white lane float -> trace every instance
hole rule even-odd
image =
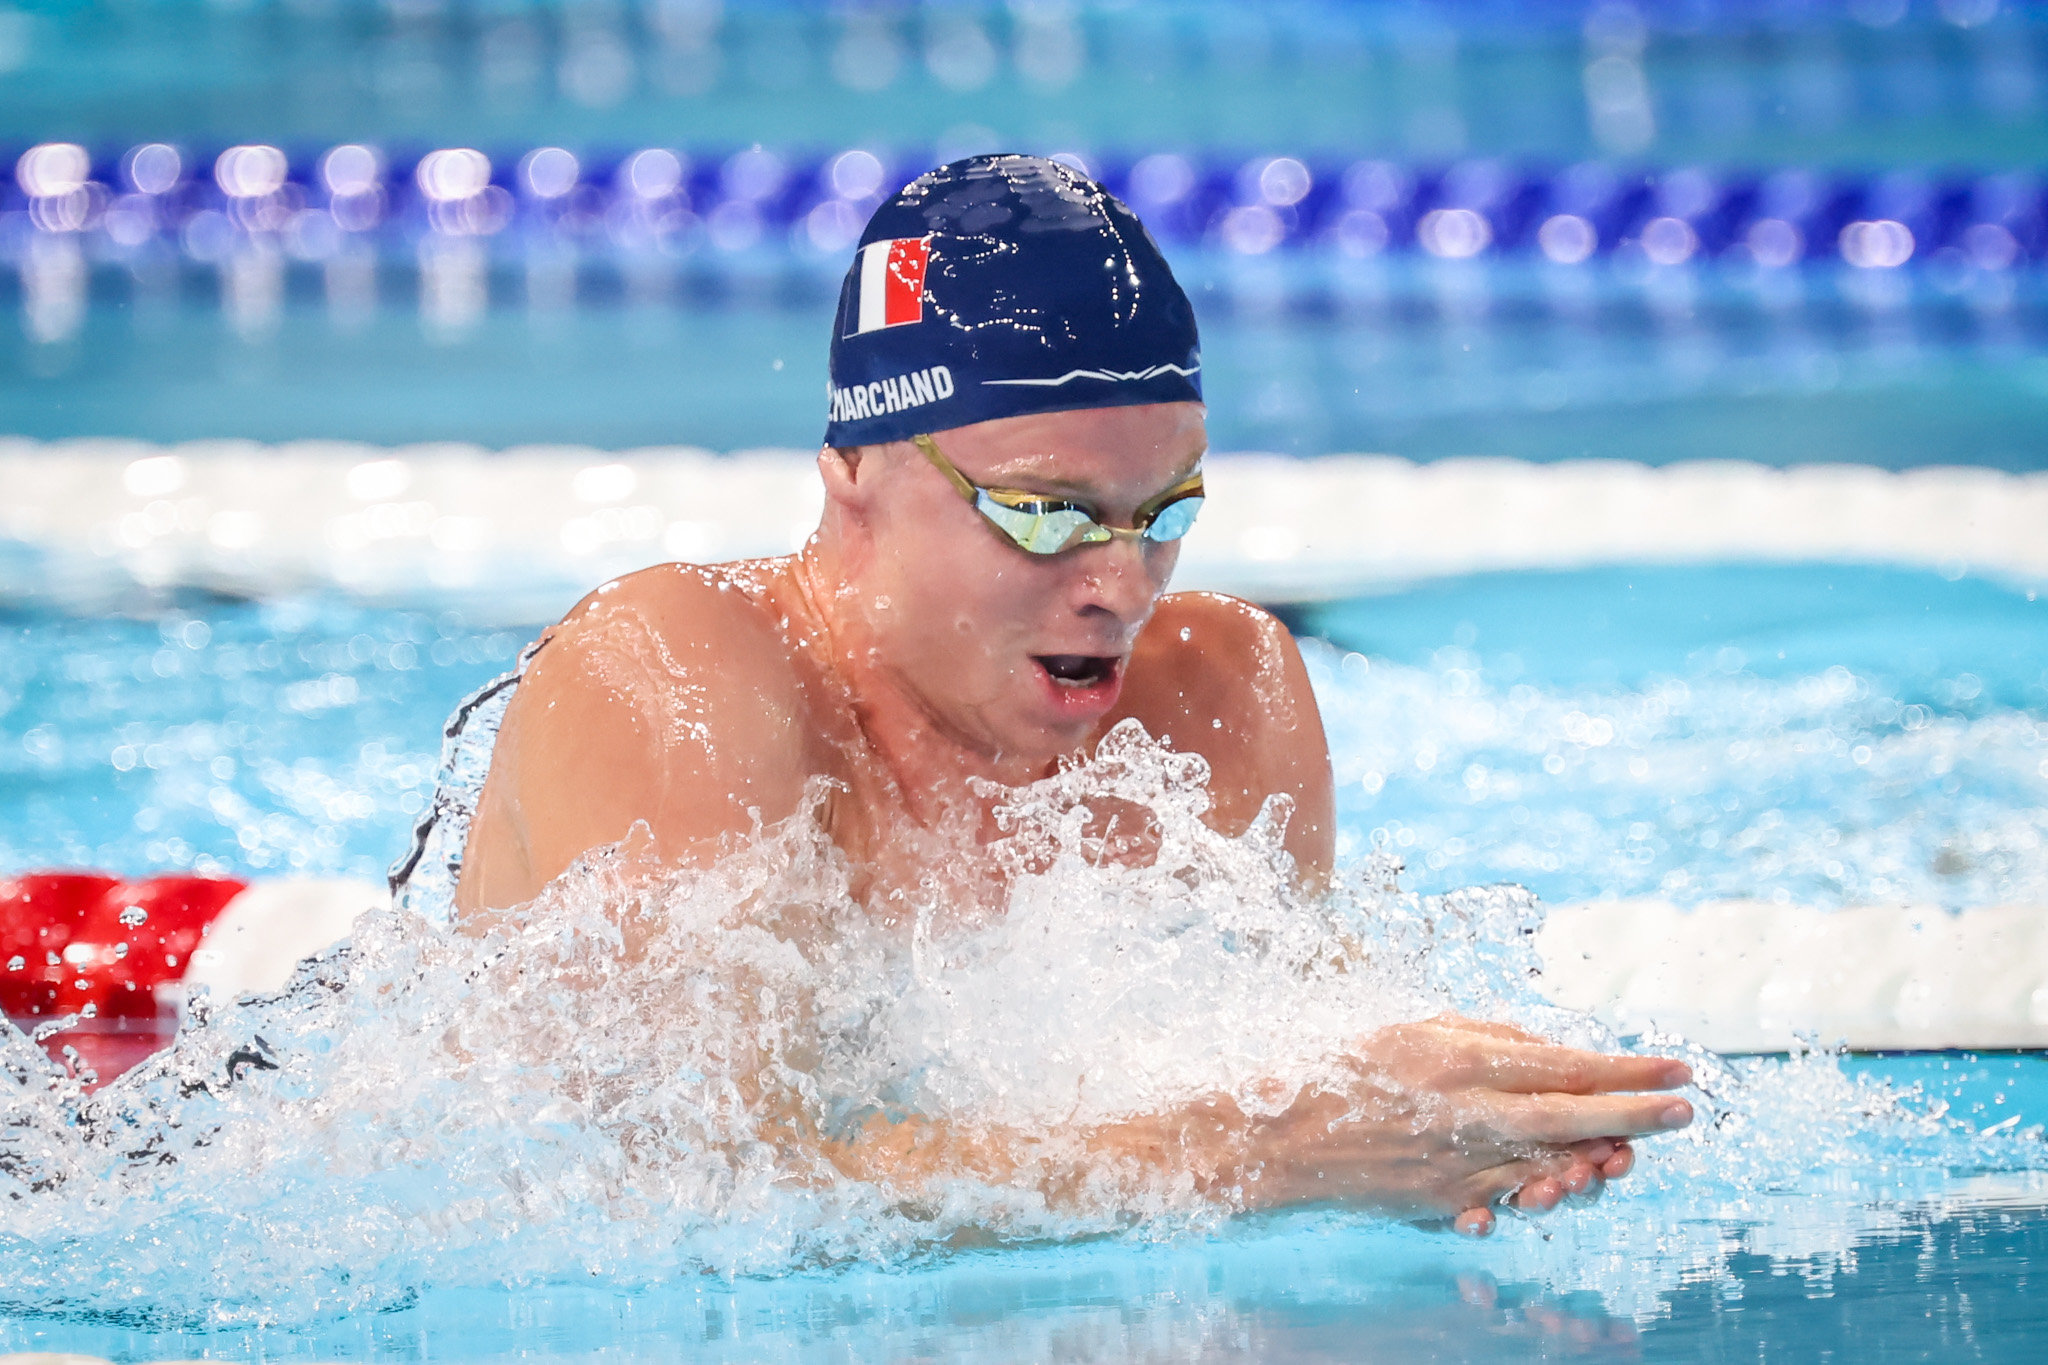
[[[382,603],[429,603],[474,593],[505,620],[551,620],[593,584],[649,564],[782,554],[800,546],[816,523],[823,496],[812,451],[660,448],[613,452],[571,445],[494,450],[452,443],[390,448],[340,442],[207,441],[165,446],[108,438],[45,442],[0,438],[0,599],[82,607],[144,589],[192,587],[262,598],[323,588]],[[1617,460],[1446,459],[1421,464],[1376,454],[1293,457],[1218,453],[1204,461],[1211,497],[1183,548],[1175,583],[1274,601],[1323,600],[1435,575],[1586,565],[1835,561],[1974,572],[2034,585],[2048,578],[2048,474],[1947,467],[1894,471],[1840,464],[1777,468],[1734,460],[1652,466]]]
[[[252,885],[236,878],[173,874],[131,880],[100,871],[45,871],[0,878],[0,1012],[41,1042],[54,1060],[104,1083],[162,1046],[175,1031],[186,994],[201,985],[227,998],[279,989],[299,960],[348,936],[357,914],[390,899],[382,885],[344,880],[295,879]]]
[[[1884,906],[1828,910],[1760,901],[1714,902],[1687,909],[1660,901],[1570,904],[1552,909],[1535,942],[1545,970],[1539,986],[1556,1003],[1591,1012],[1623,1034],[1678,1033],[1726,1054],[1776,1052],[1813,1044],[1863,1051],[2048,1048],[2048,917],[2033,907],[1994,907],[1960,913]],[[26,1031],[42,1031],[52,1057],[108,1080],[168,1040],[188,992],[203,985],[221,999],[277,991],[300,960],[346,938],[357,915],[390,902],[381,883],[336,879],[284,879],[251,885],[234,879],[173,875],[131,881],[91,872],[44,872],[0,880],[0,1007]],[[72,1015],[77,1020],[59,1031],[48,1027]]]
[[[2048,1047],[2048,915],[2031,906],[1988,907],[1959,912],[1891,906],[1829,910],[1765,901],[1724,901],[1683,909],[1656,900],[1568,905],[1552,909],[1536,941],[1545,966],[1542,989],[1558,1003],[1592,1012],[1624,1035],[1653,1030],[1682,1034],[1721,1052],[1776,1052],[1804,1043],[1844,1044],[1858,1051],[1971,1049],[1996,1050]]]

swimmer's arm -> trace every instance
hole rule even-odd
[[[1285,844],[1305,879],[1313,885],[1326,879],[1334,859],[1334,786],[1326,736],[1300,653],[1290,633],[1275,617],[1250,603],[1214,593],[1177,593],[1164,598],[1135,650],[1123,714],[1136,715],[1153,735],[1167,737],[1175,749],[1200,753],[1212,767],[1210,823],[1231,836],[1250,825],[1269,796],[1283,793],[1294,802]]]
[[[842,1175],[915,1197],[951,1179],[1034,1188],[1056,1207],[1074,1202],[1104,1164],[1170,1188],[1184,1180],[1190,1192],[1240,1211],[1334,1200],[1402,1217],[1451,1218],[1472,1232],[1490,1225],[1489,1205],[1511,1194],[1525,1207],[1549,1208],[1565,1194],[1626,1173],[1633,1159],[1625,1139],[1680,1128],[1692,1119],[1689,1104],[1662,1093],[1691,1080],[1684,1065],[1663,1058],[1602,1055],[1553,1045],[1511,1029],[1447,1018],[1387,1029],[1362,1044],[1355,1082],[1348,1090],[1308,1090],[1277,1115],[1248,1115],[1228,1096],[1085,1129],[1031,1136],[991,1126],[966,1128],[914,1115],[872,1117],[850,1136],[820,1144],[822,1153]]]
[[[533,659],[505,717],[469,838],[455,904],[466,921],[528,901],[586,851],[625,842],[640,821],[648,827],[626,852],[650,867],[709,862],[721,844],[793,813],[802,799],[805,765],[792,748],[799,700],[782,645],[746,600],[680,565],[632,575],[585,600],[552,634]]]

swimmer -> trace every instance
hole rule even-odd
[[[854,870],[854,894],[878,916],[929,877],[980,867],[950,889],[961,905],[1000,906],[1000,873],[975,854],[995,836],[995,790],[1046,778],[1126,718],[1210,765],[1213,827],[1236,836],[1276,794],[1293,803],[1284,843],[1306,885],[1320,884],[1334,859],[1333,786],[1326,740],[1299,652],[1281,623],[1251,604],[1214,594],[1166,592],[1179,548],[1203,501],[1204,412],[1194,311],[1151,239],[1128,209],[1088,178],[1041,158],[984,155],[928,172],[876,209],[843,287],[831,344],[821,523],[799,554],[703,568],[671,563],[597,589],[543,638],[505,715],[462,862],[457,911],[473,925],[529,901],[584,853],[628,841],[649,867],[707,865],[754,830],[796,814],[817,778],[830,783],[820,819]],[[1686,1126],[1691,1107],[1665,1092],[1690,1080],[1680,1062],[1574,1051],[1504,1026],[1445,1017],[1359,1039],[1345,1093],[1307,1092],[1279,1117],[1252,1119],[1223,1098],[1081,1134],[1104,1157],[1190,1170],[1201,1187],[1244,1209],[1334,1200],[1485,1234],[1501,1202],[1539,1211],[1629,1170],[1631,1138]],[[903,1186],[965,1173],[1001,1182],[1022,1168],[1006,1137],[899,1114],[820,1145],[844,1174]],[[1145,857],[1140,836],[1120,856]]]

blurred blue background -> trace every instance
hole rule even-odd
[[[805,446],[821,431],[825,328],[854,237],[878,198],[936,160],[996,148],[1064,155],[1102,176],[1146,217],[1198,300],[1217,448],[1462,455],[2048,466],[2043,165],[2048,159],[2048,12],[1999,0],[1631,3],[764,3],[628,0],[9,0],[0,19],[0,332],[0,432],[33,436],[213,437]]]

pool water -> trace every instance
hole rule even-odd
[[[1749,897],[1818,905],[1899,903],[1950,908],[2039,902],[2048,891],[2048,605],[2037,589],[1948,573],[1851,566],[1634,567],[1469,576],[1289,613],[1297,629],[1335,643],[1318,661],[1345,835],[1401,852],[1419,889],[1498,879],[1522,882],[1552,901],[1653,895],[1679,903]]]
[[[195,599],[123,616],[83,618],[32,611],[0,614],[0,734],[0,867],[84,865],[136,876],[171,867],[261,875],[346,876],[375,879],[404,848],[407,831],[433,789],[443,720],[462,696],[509,667],[539,627],[473,626],[458,613],[373,611],[335,600],[260,604]]]
[[[1261,5],[1132,0],[1023,9],[981,0],[930,10],[672,0],[591,8],[560,2],[488,10],[364,3],[187,10],[30,0],[11,11],[4,33],[11,79],[0,90],[0,126],[100,140],[146,131],[164,139],[241,139],[260,133],[292,144],[349,137],[441,145],[555,138],[623,147],[683,128],[712,145],[799,143],[830,136],[951,147],[979,137],[1084,148],[1104,145],[1346,148],[1422,156],[1543,154],[1567,158],[1639,146],[1589,117],[1584,68],[1590,57],[1642,51],[1654,114],[1654,154],[1672,163],[1794,159],[1849,164],[1994,158],[2003,164],[2036,165],[2041,158],[2039,12],[2018,4],[1798,6],[1743,0],[1601,12],[1577,4],[1305,3]]]
[[[533,1360],[608,1359],[805,1360],[1263,1360],[1501,1361],[1560,1358],[1689,1362],[1703,1359],[2008,1361],[2029,1358],[2048,1322],[2032,1279],[2048,1254],[2048,1181],[1959,1175],[1938,1195],[1862,1204],[1852,1187],[1751,1199],[1703,1222],[1659,1221],[1655,1208],[1635,1209],[1636,1238],[1569,1208],[1540,1224],[1512,1223],[1491,1242],[1479,1244],[1323,1210],[1245,1221],[1214,1234],[1159,1241],[1116,1239],[960,1252],[905,1264],[755,1278],[687,1276],[663,1283],[613,1284],[583,1273],[514,1288],[423,1285],[370,1312],[318,1314],[273,1326],[213,1323],[145,1305],[75,1314],[58,1305],[8,1303],[0,1283],[0,1350],[81,1350],[128,1362],[208,1356],[278,1360]],[[2048,1115],[2048,1064],[2034,1057],[1852,1058],[1851,1070],[1924,1086],[1985,1118]]]
[[[1172,256],[1201,313],[1210,440],[1221,451],[1392,451],[1414,460],[1478,454],[1533,459],[1847,461],[1893,468],[1948,461],[2020,470],[2043,467],[2041,410],[2048,399],[2048,276],[2033,268],[1990,279],[1918,269],[1883,283],[1836,264],[1760,279],[1754,269],[1716,261],[1649,272],[1599,260],[1577,267],[1400,257],[1354,261],[1320,248],[1249,260],[1189,245]],[[838,256],[783,250],[667,261],[656,298],[634,302],[613,282],[570,308],[533,300],[524,261],[509,249],[487,283],[492,305],[459,329],[430,327],[421,314],[416,266],[386,266],[378,300],[362,313],[329,306],[319,264],[283,262],[277,311],[251,332],[224,312],[216,269],[189,265],[155,280],[112,265],[95,266],[78,336],[41,344],[16,327],[0,328],[0,432],[39,438],[127,436],[147,440],[336,438],[388,444],[457,439],[496,447],[559,440],[615,449],[688,443],[714,449],[812,446],[822,433],[825,350],[817,321],[831,309],[843,263]],[[0,313],[22,307],[15,274],[0,269]],[[611,278],[601,258],[585,274]]]
[[[1404,858],[1415,890],[1517,880],[1550,901],[1658,893],[1683,905],[1709,897],[1782,897],[1802,903],[1898,902],[1961,908],[2048,897],[2048,604],[2029,588],[1926,571],[1843,566],[1624,568],[1474,576],[1289,612],[1308,649],[1337,768],[1343,840],[1353,857],[1379,841]],[[263,604],[192,599],[126,616],[74,617],[30,610],[0,618],[0,869],[73,863],[135,875],[176,866],[260,875],[377,877],[401,851],[433,785],[442,721],[463,695],[507,667],[538,630],[443,612],[372,609],[334,599]]]
[[[0,2],[0,168],[37,140],[78,140],[128,216],[54,224],[0,177],[0,433],[23,436],[803,447],[818,437],[825,317],[844,261],[808,224],[820,168],[874,150],[894,169],[1002,146],[1079,153],[1122,177],[1142,155],[1185,156],[1283,241],[1232,235],[1233,214],[1145,208],[1200,309],[1217,449],[1464,456],[2048,467],[2042,13],[1993,0],[1849,4],[1063,3],[843,6],[679,0],[471,5],[365,0],[190,6]],[[2025,1360],[2048,1335],[2035,1279],[2048,1264],[2048,1061],[2005,1053],[1697,1061],[1703,1121],[1603,1199],[1472,1242],[1327,1209],[1218,1224],[1171,1202],[1060,1219],[974,1201],[913,1218],[842,1187],[778,1203],[722,1112],[709,1038],[601,991],[567,1002],[532,984],[603,964],[602,934],[505,946],[526,978],[424,928],[381,917],[283,1001],[214,1009],[176,1052],[99,1102],[33,1085],[35,1058],[0,1028],[0,1349],[259,1359]],[[2048,902],[2048,585],[1991,581],[1954,564],[1939,572],[1848,566],[1628,567],[1469,576],[1291,608],[1332,737],[1355,930],[1434,980],[1430,999],[1609,1042],[1529,993],[1531,901],[1627,897],[1949,907]],[[260,602],[138,592],[126,611],[85,617],[0,605],[0,872],[55,865],[378,878],[431,795],[443,718],[539,630],[472,600],[402,611],[326,597]],[[849,1093],[895,1063],[931,1093],[1058,1108],[1057,1054],[1120,1058],[1107,1085],[1186,1058],[1143,1034],[1286,1046],[1333,1024],[1315,991],[1215,926],[1313,949],[1319,919],[1274,893],[1256,843],[1207,850],[1207,921],[1158,884],[1066,869],[1014,917],[1053,946],[968,933],[850,1013],[874,1051],[829,1058]],[[542,142],[576,149],[589,192],[624,203],[619,158],[679,140],[704,214],[735,209],[741,232],[638,239],[598,212],[565,239],[514,168]],[[446,239],[404,206],[414,157],[479,146],[521,205],[450,291],[426,278]],[[394,211],[366,272],[262,213],[328,204],[313,167],[342,141],[384,150]],[[1518,218],[1591,161],[1622,168],[1644,192],[1579,264],[1545,259]],[[1414,182],[1384,244],[1309,229],[1311,208],[1381,157]],[[1495,240],[1470,259],[1435,259],[1417,213],[1504,171],[1521,189],[1485,209]],[[1820,189],[1793,265],[1764,269],[1743,230],[1772,175]],[[283,198],[229,206],[211,187],[216,153],[260,138],[289,154]],[[1915,251],[1900,268],[1853,268],[1839,220],[1850,210],[1911,220]],[[188,207],[259,213],[176,221],[121,157],[145,141],[179,148]],[[787,968],[712,933],[696,991]],[[1270,212],[1260,165],[1283,155],[1313,169],[1318,198]],[[1653,266],[1639,232],[1649,212],[1681,214],[1686,250]],[[790,171],[778,209],[724,173],[749,157]],[[642,1124],[634,1145],[578,1107],[594,1087]],[[530,1036],[567,1044],[538,1064],[515,1045]],[[1415,898],[1378,893],[1391,857]],[[1356,981],[1326,994],[1370,1015]],[[1156,981],[1114,966],[1149,953]]]
[[[616,1234],[582,1219],[490,1252],[467,1208],[494,1188],[449,1151],[545,1162],[563,1139],[470,1111],[452,1082],[331,1072],[326,1082],[377,1145],[405,1124],[413,1163],[383,1174],[379,1147],[303,1145],[292,1125],[321,1110],[321,1088],[282,1097],[288,1123],[245,1093],[218,1112],[269,1129],[227,1130],[249,1155],[247,1196],[135,1167],[113,1202],[55,1239],[18,1221],[0,1244],[0,1349],[80,1349],[132,1360],[214,1354],[286,1359],[714,1358],[1239,1359],[1811,1358],[1847,1348],[1874,1359],[2014,1359],[2044,1324],[2027,1279],[2048,1249],[2048,1062],[1991,1054],[1715,1063],[1702,1056],[1701,1133],[1648,1148],[1644,1169],[1597,1206],[1507,1225],[1483,1245],[1327,1210],[1213,1225],[1173,1217],[1076,1236],[1024,1229],[983,1251],[909,1240],[880,1214],[850,1217],[851,1260],[776,1262],[752,1225],[682,1225],[688,1255],[596,1253]],[[2048,626],[2028,588],[1939,573],[1811,565],[1483,575],[1295,610],[1333,741],[1343,834],[1354,858],[1376,844],[1406,860],[1406,884],[1427,893],[1507,878],[1557,900],[1616,894],[1970,905],[2038,899],[2048,887]],[[78,861],[129,872],[199,865],[250,875],[376,875],[399,848],[432,783],[441,719],[460,695],[508,665],[535,628],[320,599],[266,604],[186,598],[97,619],[15,612],[0,665],[0,869]],[[316,1014],[273,1020],[272,1042],[330,1037],[368,1073],[392,1065],[392,1044],[336,1033]],[[1494,973],[1511,1001],[1518,969],[1429,915],[1440,951]],[[536,1022],[535,1002],[461,996],[488,1017]],[[323,1191],[318,1162],[360,1160],[370,1165]],[[351,1226],[380,1251],[353,1265],[343,1251]],[[1202,980],[1169,1008],[1193,1011]]]

